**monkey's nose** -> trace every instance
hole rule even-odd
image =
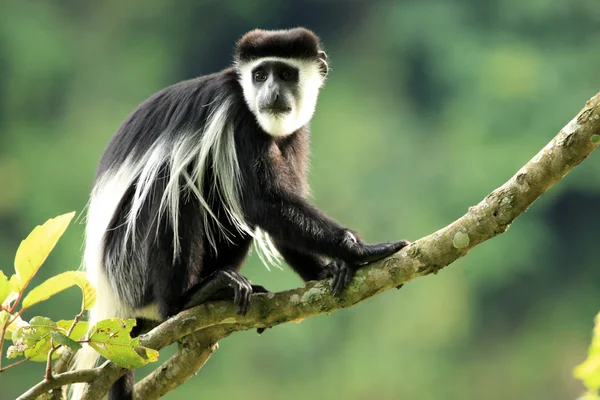
[[[281,97],[279,93],[280,92],[272,92],[270,97],[268,101],[269,107],[276,104],[281,101]]]
[[[283,96],[278,95],[273,96],[271,100],[266,106],[265,108],[272,112],[287,112],[291,111],[291,107],[288,105]]]

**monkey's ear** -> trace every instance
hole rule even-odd
[[[328,69],[327,58],[328,58],[326,52],[321,50],[318,53],[319,68],[322,75],[324,79],[327,76],[329,68]]]

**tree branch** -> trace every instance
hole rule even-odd
[[[160,398],[170,391],[181,385],[198,371],[208,360],[212,353],[218,349],[217,341],[229,335],[231,330],[220,327],[216,327],[196,332],[183,337],[179,342],[179,350],[166,362],[139,382],[135,388],[134,400],[152,400]]]
[[[120,367],[115,364],[110,362],[107,362],[96,369],[99,373],[96,378],[85,382],[90,382],[82,398],[77,400],[101,400],[106,394],[112,385],[116,380],[127,372],[127,369]]]
[[[21,395],[17,400],[29,400],[38,398],[54,389],[77,382],[88,382],[98,378],[101,372],[101,368],[97,368],[93,369],[86,369],[63,373],[55,376],[50,380],[45,379]]]
[[[184,381],[201,367],[212,352],[213,346],[217,341],[235,331],[269,327],[349,307],[421,276],[435,273],[464,255],[476,245],[506,231],[514,220],[528,209],[532,203],[590,154],[600,143],[600,92],[587,102],[583,110],[561,130],[555,138],[513,176],[510,180],[487,196],[478,204],[470,208],[466,214],[446,227],[413,243],[391,257],[359,270],[351,283],[338,298],[330,295],[329,281],[308,282],[304,287],[283,292],[253,295],[250,309],[246,316],[238,316],[232,302],[212,302],[182,312],[140,337],[140,345],[160,349],[186,336],[199,332],[187,340],[193,350],[181,350],[152,374],[152,378],[144,379],[136,385],[136,398],[154,398],[155,393],[165,393]],[[91,380],[86,399],[97,398],[122,374],[122,370],[113,366]]]

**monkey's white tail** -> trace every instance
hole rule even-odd
[[[89,326],[92,327],[98,322],[108,318],[123,317],[124,312],[123,309],[117,301],[117,298],[104,274],[100,272],[99,268],[91,268],[88,264],[88,276],[90,280],[96,287],[97,300],[95,306],[90,310],[89,317]],[[78,351],[75,356],[71,366],[71,370],[77,370],[93,368],[96,364],[99,358],[99,354],[89,346],[84,344],[83,348]],[[68,398],[71,400],[78,400],[82,397],[87,385],[81,383],[72,385],[69,389]],[[91,266],[92,267],[99,267],[99,264]]]
[[[77,370],[93,368],[99,358],[98,353],[88,346],[84,344],[84,347],[77,352],[75,356],[73,364],[71,368],[73,370]],[[83,383],[78,383],[70,386],[68,393],[68,398],[71,400],[78,400],[82,397],[87,385]]]
[[[96,289],[96,302],[89,314],[89,324],[90,328],[100,321],[111,318],[128,316],[125,309],[118,301],[118,297],[110,285],[102,264],[105,233],[121,198],[132,181],[125,176],[127,169],[123,169],[121,174],[105,174],[105,177],[95,184],[88,206],[85,236],[85,248],[83,260],[83,267],[90,282]],[[76,370],[93,368],[99,359],[99,354],[85,344],[77,353],[71,365],[71,370]],[[80,400],[86,388],[86,384],[74,384],[69,387],[69,400]]]

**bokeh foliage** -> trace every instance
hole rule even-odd
[[[107,0],[103,2],[0,0],[0,263],[9,267],[19,242],[38,222],[73,209],[84,210],[96,164],[105,145],[124,117],[144,98],[170,83],[218,70],[230,63],[234,41],[249,29],[305,25],[321,35],[330,56],[332,70],[313,122],[313,155],[311,179],[315,203],[370,240],[415,239],[447,224],[504,181],[552,137],[600,87],[600,8],[595,0],[547,1],[543,0],[301,1],[238,1],[148,0],[142,3]],[[352,309],[269,330],[260,337],[250,331],[227,338],[199,375],[165,398],[195,398],[298,399],[302,398],[463,399],[573,399],[585,390],[572,376],[573,367],[585,359],[600,293],[597,254],[600,189],[600,165],[594,155],[542,199],[504,235],[481,246],[439,275],[417,280],[395,293],[387,293]],[[33,284],[80,265],[82,224],[72,226]],[[11,399],[43,377],[41,365],[25,365],[0,375],[1,398]],[[253,280],[275,291],[302,283],[288,269],[266,272],[253,257],[243,271]],[[72,289],[35,309],[56,320],[72,318],[79,310],[79,293]]]

